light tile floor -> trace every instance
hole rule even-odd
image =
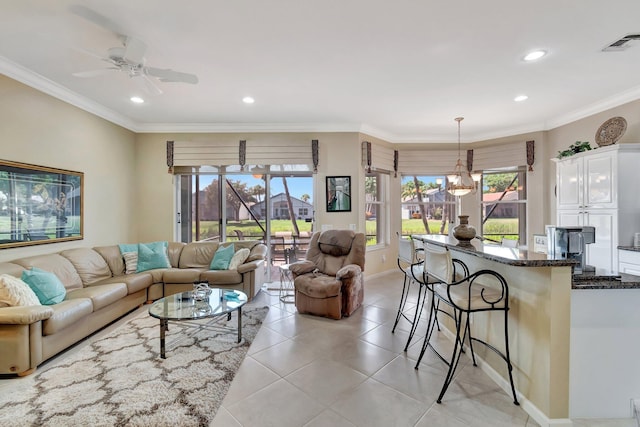
[[[262,291],[252,304],[270,306],[270,311],[235,379],[212,425],[217,427],[254,426],[467,426],[535,426],[539,425],[483,372],[463,357],[454,382],[440,405],[435,402],[446,373],[446,365],[428,350],[418,371],[414,369],[424,333],[420,330],[407,352],[402,351],[408,335],[408,322],[402,320],[395,333],[391,333],[402,285],[402,275],[397,271],[366,280],[364,306],[350,317],[337,321],[297,313],[293,304],[284,304],[279,301],[277,291]],[[636,427],[632,419],[617,420],[574,420],[574,426]],[[438,335],[436,346],[450,348],[450,340]]]
[[[339,321],[297,314],[294,305],[280,303],[277,291],[263,291],[249,304],[259,306],[270,305],[270,311],[235,379],[212,425],[217,427],[308,426],[364,426],[537,426],[526,412],[512,403],[511,398],[480,370],[463,358],[456,378],[440,405],[435,402],[446,373],[445,365],[430,352],[426,353],[419,370],[413,369],[421,344],[422,330],[417,333],[413,344],[406,353],[402,351],[408,334],[408,324],[402,320],[394,335],[391,331],[401,291],[402,277],[397,271],[366,280],[364,306],[350,317]],[[148,307],[144,306],[49,361],[38,369],[63,359],[107,334]],[[604,420],[573,420],[576,427],[637,427],[633,419]],[[0,393],[9,393],[25,385],[20,378],[1,378]],[[449,340],[439,335],[436,346],[450,346]]]

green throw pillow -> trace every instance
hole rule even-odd
[[[41,304],[46,305],[51,305],[59,303],[63,301],[66,295],[66,289],[62,283],[55,274],[43,270],[33,266],[30,270],[24,270],[22,273],[22,280],[33,290]]]
[[[160,242],[142,243],[138,244],[138,251],[137,272],[160,268],[170,268],[171,266],[167,254],[168,243],[166,241]]]
[[[227,270],[229,266],[231,260],[235,252],[234,245],[232,244],[225,247],[221,246],[216,252],[214,256],[210,265],[210,270]]]

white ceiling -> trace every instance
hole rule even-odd
[[[629,48],[621,52],[601,52],[605,46],[630,33],[640,34],[640,0],[628,0],[448,1],[436,0],[156,0],[152,1],[132,0],[5,0],[0,3],[0,69],[2,73],[79,106],[137,132],[246,131],[363,131],[393,142],[449,142],[457,140],[456,116],[463,116],[462,141],[485,139],[549,129],[640,97],[640,41],[628,42]],[[116,71],[91,78],[77,78],[71,73],[109,66],[81,49],[105,55],[108,48],[122,45],[115,34],[70,11],[69,6],[80,4],[98,13],[147,44],[146,65],[197,74],[199,84],[158,83],[164,94],[148,95],[141,80]],[[521,58],[532,49],[545,49],[550,53],[538,62],[526,63]],[[147,101],[137,106],[128,100],[136,93]],[[528,94],[528,101],[517,103],[512,100],[518,94]],[[243,104],[242,97],[249,95],[257,100],[253,105]]]

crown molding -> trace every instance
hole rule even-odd
[[[17,81],[76,107],[84,111],[88,112],[134,132],[136,126],[135,122],[122,115],[72,91],[61,85],[16,63],[11,61],[0,55],[0,73],[1,73]]]
[[[640,99],[640,86],[636,86],[636,87],[596,102],[582,108],[558,117],[559,118],[547,120],[544,130],[550,130],[605,111],[622,105]]]
[[[424,136],[420,135],[400,136],[363,123],[139,123],[75,92],[0,55],[0,73],[26,85],[133,132],[140,133],[244,133],[277,132],[291,133],[330,132],[360,132],[393,143],[457,143],[450,134]],[[640,99],[640,85],[633,88],[542,123],[534,123],[487,133],[467,134],[462,142],[469,143],[512,136],[534,132],[547,131],[636,100]]]
[[[135,132],[144,133],[250,133],[273,132],[294,133],[298,132],[302,133],[317,132],[358,132],[360,128],[360,124],[338,123],[143,123],[136,126]]]

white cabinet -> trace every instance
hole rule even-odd
[[[636,251],[623,250],[619,250],[619,273],[625,273],[640,276],[640,252]]]
[[[618,270],[618,245],[630,245],[635,232],[640,232],[640,183],[638,179],[640,168],[640,144],[621,144],[596,149],[588,152],[580,153],[566,159],[557,160],[556,178],[557,186],[557,226],[588,225],[595,227],[595,243],[587,245],[587,263],[596,267],[597,274],[616,274]]]

